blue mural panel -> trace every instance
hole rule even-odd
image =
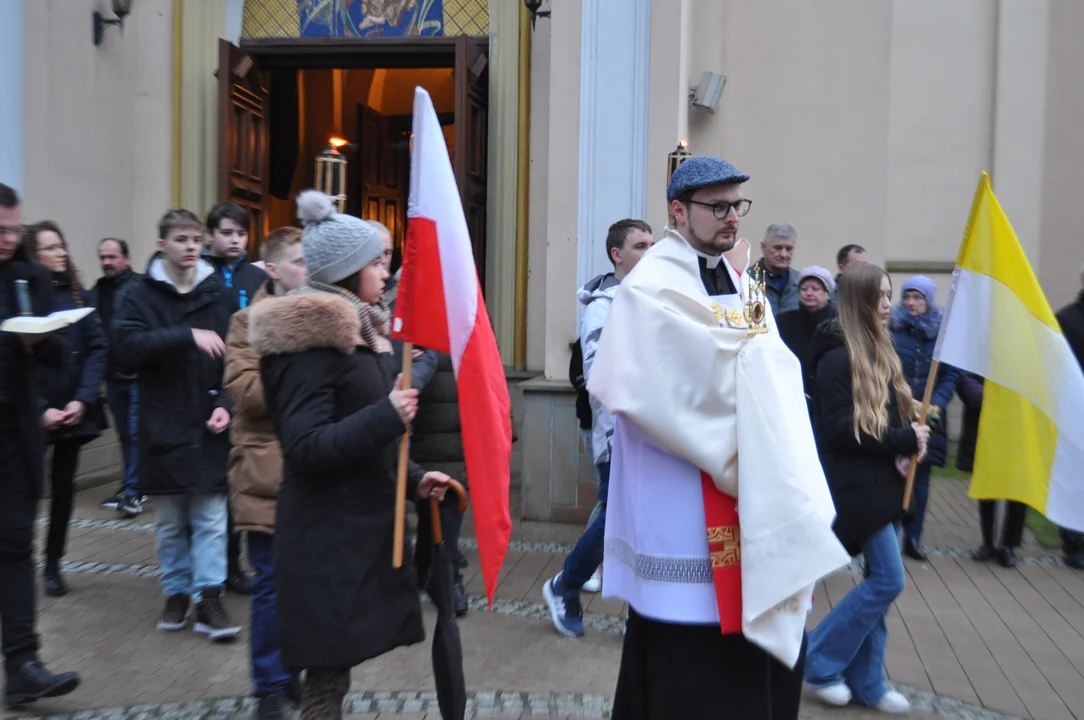
[[[297,0],[301,36],[314,38],[345,37],[349,38],[442,36],[444,32],[443,0]]]

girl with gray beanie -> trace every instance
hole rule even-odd
[[[261,373],[269,415],[281,443],[284,467],[276,518],[275,578],[280,617],[282,662],[291,671],[305,670],[301,716],[304,720],[342,717],[342,702],[350,683],[350,669],[366,660],[425,639],[414,573],[408,567],[392,568],[398,439],[404,434],[417,409],[417,390],[399,390],[388,341],[375,330],[383,321],[377,308],[388,276],[380,234],[363,220],[336,212],[328,195],[308,190],[298,198],[298,215],[305,225],[302,242],[310,279],[294,293],[264,300],[250,309],[250,344],[261,355]],[[408,496],[415,498],[442,497],[448,476],[409,465]]]

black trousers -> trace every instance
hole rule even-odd
[[[51,477],[50,521],[47,539],[45,557],[47,569],[56,569],[65,552],[69,526],[73,512],[74,478],[77,471],[80,450],[83,443],[68,440],[56,442],[53,446]]]
[[[17,429],[0,418],[0,644],[8,669],[37,653],[39,642],[35,629],[36,616],[35,575],[33,556],[34,525],[37,506],[37,489],[28,476],[26,449]]]
[[[1007,509],[1000,546],[1015,549],[1021,545],[1027,510],[1027,506],[1022,503],[1007,500]],[[995,546],[995,519],[997,500],[979,500],[980,520],[983,544],[991,547]]]
[[[663,623],[646,618],[630,608],[611,720],[674,720],[687,718],[701,720],[794,720],[798,718],[804,670],[806,646],[804,639],[798,663],[792,671],[740,635],[722,635],[718,627]]]

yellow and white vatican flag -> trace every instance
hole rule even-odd
[[[1031,506],[1062,527],[1084,532],[1084,377],[1010,223],[993,192],[988,174],[982,173],[954,273],[953,282],[934,356],[936,360],[986,378],[970,497],[977,499],[1012,499]]]

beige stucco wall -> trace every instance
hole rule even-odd
[[[85,284],[92,285],[100,274],[96,253],[97,240],[108,235],[129,240],[134,264],[141,270],[154,247],[157,219],[171,204],[172,164],[172,0],[143,0],[134,4],[122,36],[116,27],[107,27],[102,45],[93,46],[91,12],[109,5],[95,0],[35,0],[23,3],[23,154],[22,188],[26,222],[53,218],[63,229]],[[121,460],[114,432],[109,431],[82,451],[80,476],[117,472]]]
[[[95,243],[104,236],[118,236],[129,240],[135,265],[145,265],[156,238],[155,222],[171,202],[172,162],[172,4],[170,0],[143,0],[134,4],[122,36],[116,27],[108,27],[102,45],[93,46],[91,12],[104,4],[94,0],[38,0],[24,3],[24,159],[23,188],[27,221],[50,218],[61,224],[72,247],[73,257],[89,285],[99,276]]]

